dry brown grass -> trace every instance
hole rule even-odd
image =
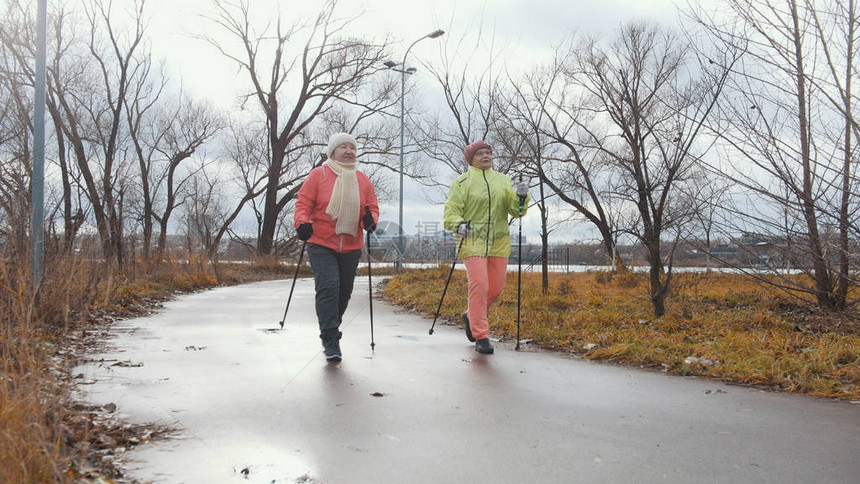
[[[151,264],[135,262],[121,275],[91,256],[48,258],[45,263],[46,271],[38,298],[30,287],[28,261],[0,260],[0,385],[0,483],[67,483],[85,481],[88,474],[99,474],[115,480],[118,474],[109,465],[93,461],[98,455],[93,452],[116,446],[130,446],[140,442],[140,433],[147,439],[164,429],[122,427],[100,417],[103,411],[74,403],[71,395],[72,383],[68,372],[76,362],[77,355],[69,349],[91,325],[146,312],[173,293],[197,290],[217,285],[276,278],[292,277],[293,268],[270,261],[257,264],[214,264],[204,259],[170,260]]]
[[[549,295],[541,295],[540,274],[523,274],[521,338],[531,340],[542,347],[571,351],[590,359],[609,360],[631,365],[660,368],[672,374],[699,376],[830,398],[860,399],[860,338],[856,311],[853,315],[820,313],[801,301],[776,294],[771,287],[739,275],[715,274],[677,274],[675,290],[668,304],[668,313],[657,321],[653,317],[647,294],[647,276],[640,274],[585,273],[581,274],[551,274]],[[385,290],[385,297],[394,303],[410,307],[432,316],[435,312],[449,268],[408,271],[390,280]],[[497,338],[516,338],[516,275],[509,275],[506,290],[490,312],[491,328]],[[466,309],[467,290],[465,272],[456,271],[448,290],[440,319],[459,323],[459,314]]]
[[[2,334],[0,338],[0,360],[2,364],[2,381],[0,387],[0,482],[66,482],[65,472],[74,456],[74,451],[63,446],[69,435],[63,423],[66,412],[58,395],[64,392],[62,384],[45,374],[49,371],[50,353],[39,327],[40,317],[36,308],[35,299],[20,265],[2,261],[0,265],[0,313],[2,317]]]

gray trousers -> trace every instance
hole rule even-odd
[[[328,248],[308,242],[307,246],[308,258],[314,274],[316,295],[315,303],[321,337],[326,338],[337,333],[352,293],[357,268],[362,250],[340,253]]]

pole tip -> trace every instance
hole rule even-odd
[[[434,330],[432,329],[429,330],[429,335],[433,335],[434,334]]]

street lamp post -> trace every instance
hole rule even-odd
[[[444,34],[444,30],[436,30],[415,40],[407,49],[400,64],[401,68],[396,68],[397,63],[389,61],[384,64],[390,69],[401,74],[401,90],[400,135],[399,160],[399,215],[398,222],[399,226],[398,243],[398,255],[396,267],[398,271],[402,269],[403,263],[403,254],[405,249],[404,242],[403,215],[404,185],[404,140],[405,108],[405,79],[407,74],[410,75],[417,71],[415,67],[406,68],[405,63],[410,50],[420,41],[427,38],[438,38]]]
[[[39,292],[44,272],[44,181],[45,135],[46,85],[47,0],[39,0],[37,4],[37,48],[35,67],[33,161],[31,180],[31,277],[31,283],[34,291]]]

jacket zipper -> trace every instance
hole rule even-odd
[[[486,170],[482,170],[482,175],[485,182],[487,188],[488,202],[488,224],[486,234],[486,238],[485,257],[489,257],[490,239],[490,230],[492,218],[492,203],[490,186],[486,176]]]

